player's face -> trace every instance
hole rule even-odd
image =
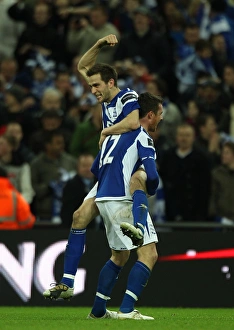
[[[92,94],[96,96],[97,100],[99,103],[106,102],[110,102],[112,98],[111,96],[111,92],[110,87],[112,86],[112,82],[111,81],[106,84],[105,82],[101,80],[101,78],[100,74],[97,74],[90,77],[89,78],[89,84]]]
[[[148,131],[151,132],[155,132],[157,128],[157,127],[161,120],[163,120],[163,107],[161,103],[158,107],[158,111],[156,113],[152,112],[152,114],[151,123],[150,123]]]

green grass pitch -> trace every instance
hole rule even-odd
[[[87,307],[36,307],[0,307],[0,329],[3,330],[88,330],[146,330],[150,329],[153,330],[234,330],[234,310],[230,308],[224,309],[210,309],[188,308],[147,308],[143,307],[139,308],[140,312],[154,317],[155,321],[120,320],[102,319],[104,320],[90,320],[85,318],[91,309]],[[109,309],[116,310],[114,307]]]

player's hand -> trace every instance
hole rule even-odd
[[[99,141],[99,148],[100,150],[104,141],[107,136],[108,135],[106,135],[101,132],[100,138]]]
[[[107,46],[108,45],[112,47],[116,45],[118,42],[117,37],[115,35],[111,34],[107,36],[98,40],[98,42],[97,42],[100,48],[104,46]]]

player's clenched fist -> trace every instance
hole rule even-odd
[[[98,43],[100,47],[102,47],[106,45],[108,45],[112,47],[116,45],[118,42],[117,37],[115,35],[111,34],[109,35],[104,37],[98,40]]]

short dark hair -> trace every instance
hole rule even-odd
[[[199,128],[206,125],[207,121],[211,118],[213,118],[215,120],[214,116],[211,114],[205,113],[203,113],[199,115],[197,119],[197,127]]]
[[[109,16],[109,12],[106,6],[102,5],[95,5],[91,7],[90,10],[91,12],[95,11],[99,11],[103,13],[104,15],[108,17]]]
[[[64,138],[64,135],[61,129],[58,128],[58,129],[53,130],[45,132],[44,137],[44,147],[47,143],[48,144],[52,142],[54,137],[57,136],[63,136]]]
[[[141,93],[138,98],[138,102],[140,106],[139,113],[139,117],[141,118],[145,117],[148,112],[152,111],[156,114],[158,110],[159,106],[159,105],[163,103],[163,100],[161,96],[156,96],[148,92],[143,92],[145,93]]]
[[[197,23],[193,22],[190,22],[185,25],[185,29],[199,29],[199,25]]]
[[[198,52],[203,51],[205,49],[211,49],[211,44],[209,40],[200,39],[196,42],[195,46],[195,50]]]
[[[93,65],[86,73],[87,76],[90,77],[96,74],[100,74],[102,81],[103,81],[107,84],[108,83],[110,79],[112,79],[114,80],[114,84],[117,88],[117,83],[118,75],[116,70],[111,66],[107,64],[103,63],[97,63]]]

